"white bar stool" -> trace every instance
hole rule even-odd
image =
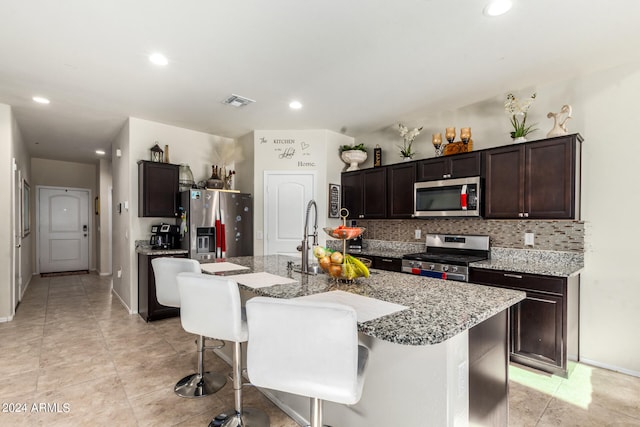
[[[151,259],[156,285],[156,297],[159,303],[171,307],[181,307],[181,301],[177,281],[177,275],[182,272],[192,272],[197,273],[201,272],[201,267],[197,260],[183,258],[162,257]],[[215,372],[204,372],[204,349],[222,348],[219,346],[205,347],[205,336],[199,333],[197,346],[198,358],[197,372],[187,376],[178,381],[174,388],[175,393],[181,397],[190,398],[208,396],[220,390],[226,383],[226,376]]]
[[[262,297],[255,297],[246,302],[246,308],[250,339],[247,354],[247,366],[249,378],[253,385],[309,397],[311,398],[311,427],[322,427],[322,404],[324,400],[345,404],[356,404],[361,397],[368,354],[368,348],[358,345],[356,312],[353,308],[342,304],[291,299],[287,300]]]
[[[234,394],[234,409],[223,413],[215,417],[208,426],[213,427],[223,426],[228,427],[266,427],[270,426],[268,414],[259,409],[242,407],[242,375],[241,371],[242,355],[241,343],[246,342],[248,338],[248,331],[246,317],[242,308],[239,290],[236,282],[223,277],[197,273],[180,273],[177,278],[182,307],[181,320],[184,329],[208,336],[214,336],[220,339],[233,342],[233,352],[232,371]]]

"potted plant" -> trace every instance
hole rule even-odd
[[[403,137],[403,146],[398,146],[400,149],[400,154],[405,161],[412,160],[416,153],[412,149],[412,144],[414,140],[419,134],[424,127],[416,128],[412,129],[414,130],[409,130],[406,126],[399,122],[398,127],[401,137]]]
[[[358,165],[366,161],[367,157],[367,153],[366,148],[364,144],[360,143],[361,144],[348,145],[344,145],[340,146],[339,150],[341,155],[341,159],[346,163],[350,166],[345,170],[347,171],[358,170]]]
[[[510,121],[514,130],[509,133],[514,142],[527,142],[526,136],[530,133],[536,131],[535,124],[529,125],[526,123],[528,111],[536,97],[536,93],[533,93],[530,97],[523,101],[518,100],[511,92],[507,96],[505,103],[505,111],[511,116]]]

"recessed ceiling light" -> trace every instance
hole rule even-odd
[[[104,155],[107,153],[103,150],[96,150],[95,153],[99,155]]]
[[[50,102],[50,100],[46,98],[39,96],[35,96],[31,99],[35,102],[42,104],[49,104]]]
[[[493,0],[485,6],[484,10],[484,14],[488,16],[498,16],[503,14],[507,12],[511,9],[512,5],[512,0]]]
[[[298,101],[292,101],[291,103],[290,101],[289,107],[292,109],[297,109],[295,110],[301,109],[303,105]]]
[[[167,57],[160,53],[154,53],[149,56],[149,60],[154,64],[160,66],[165,66],[169,63]]]

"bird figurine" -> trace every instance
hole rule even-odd
[[[552,137],[564,135],[569,134],[566,125],[567,121],[572,118],[572,106],[565,104],[558,113],[549,112],[547,115],[547,118],[554,118],[554,123],[553,128],[548,132],[547,137]]]

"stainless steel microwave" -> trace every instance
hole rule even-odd
[[[481,216],[481,181],[480,177],[463,178],[420,182],[414,183],[414,217],[477,217]]]

